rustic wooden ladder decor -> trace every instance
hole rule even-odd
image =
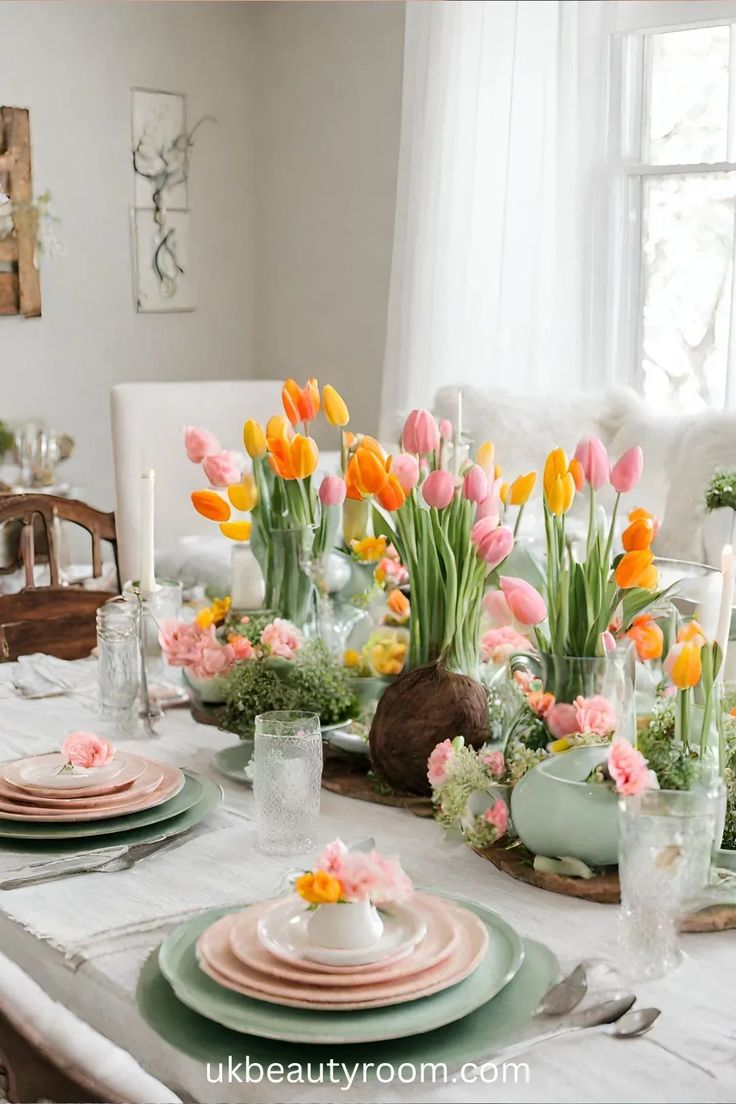
[[[0,191],[10,196],[14,210],[15,231],[0,241],[0,315],[21,315],[27,317],[41,316],[41,296],[38,270],[34,262],[36,247],[36,226],[30,206],[33,199],[31,164],[29,111],[25,109],[0,106]]]

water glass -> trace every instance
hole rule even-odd
[[[116,730],[124,734],[131,734],[136,726],[136,706],[139,682],[138,605],[121,598],[113,598],[97,609],[97,628],[99,699],[99,709],[101,717],[112,722]]]
[[[142,600],[144,621],[143,628],[143,650],[148,678],[153,681],[174,677],[174,681],[180,682],[180,670],[171,668],[163,657],[159,641],[159,626],[162,621],[170,619],[177,620],[181,618],[182,602],[182,583],[176,580],[156,579],[158,589]],[[126,582],[123,588],[123,595],[133,603],[137,603],[138,580]]]
[[[650,979],[663,977],[677,966],[680,960],[678,924],[690,898],[695,897],[708,882],[716,826],[717,804],[710,792],[700,791],[646,790],[638,795],[620,798],[619,807],[619,873],[621,889],[620,927],[619,931],[622,968],[632,977]]]
[[[309,848],[319,813],[321,776],[323,759],[320,721],[318,714],[293,711],[272,711],[256,716],[255,723],[253,790],[255,799],[258,843],[260,849],[267,854],[286,855],[305,853]]]

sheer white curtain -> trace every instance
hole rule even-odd
[[[524,391],[568,388],[594,381],[597,366],[592,357],[594,229],[605,129],[606,37],[604,33],[604,4],[597,1],[483,2],[407,3],[399,175],[382,402],[382,432],[390,436],[398,410],[430,404],[438,387],[454,382]]]

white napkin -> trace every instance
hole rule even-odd
[[[71,661],[40,653],[19,657],[12,673],[12,681],[16,691],[25,697],[49,697],[67,694],[88,699],[95,699],[97,692],[97,662],[95,658]]]

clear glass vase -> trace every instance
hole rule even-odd
[[[279,615],[303,629],[312,630],[315,618],[315,590],[311,569],[314,526],[303,526],[296,528],[271,530],[273,573],[270,581],[269,606],[278,610]]]

